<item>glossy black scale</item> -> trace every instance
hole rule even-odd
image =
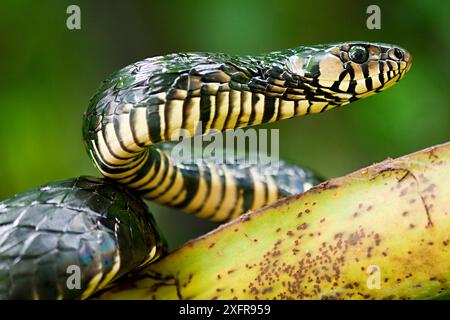
[[[99,289],[99,285],[107,276],[113,280],[137,268],[143,263],[154,259],[162,255],[166,246],[144,202],[124,188],[103,179],[81,177],[75,179],[53,182],[41,187],[28,190],[0,203],[0,299],[79,299]],[[81,277],[79,283],[72,277],[79,269]]]

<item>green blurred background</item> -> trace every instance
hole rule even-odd
[[[180,51],[216,51],[237,54],[256,54],[302,45],[354,40],[394,43],[406,48],[413,54],[414,62],[411,71],[399,84],[385,92],[336,111],[308,117],[292,119],[268,126],[280,129],[281,142],[280,149],[281,157],[310,167],[327,177],[340,176],[388,157],[396,157],[430,146],[448,141],[450,136],[449,116],[450,82],[449,58],[450,48],[449,21],[450,1],[309,1],[292,0],[276,1],[121,1],[2,1],[0,9],[0,200],[31,187],[44,184],[50,181],[83,175],[99,175],[88,158],[81,139],[82,115],[100,82],[112,72],[132,62],[151,56]],[[214,224],[153,204],[149,204],[172,248],[212,228]],[[66,25],[66,7],[75,3],[81,7],[81,30],[67,30]],[[381,7],[381,30],[367,30],[366,25],[366,7],[375,3]]]

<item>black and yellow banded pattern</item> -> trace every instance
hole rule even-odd
[[[282,162],[278,173],[270,174],[263,165],[256,166],[216,164],[210,159],[200,159],[192,164],[177,164],[173,162],[167,149],[160,148],[160,143],[179,140],[181,128],[193,136],[197,127],[201,122],[201,133],[205,134],[213,130],[223,131],[277,121],[297,116],[326,111],[384,90],[401,79],[411,65],[411,55],[405,50],[393,45],[350,42],[297,48],[258,56],[233,56],[215,53],[178,53],[142,60],[120,70],[107,79],[93,98],[85,116],[83,135],[90,155],[103,175],[129,187],[148,199],[217,221],[225,221],[251,209],[260,208],[285,195],[299,193],[318,182],[311,172]]]

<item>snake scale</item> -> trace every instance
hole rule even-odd
[[[56,182],[18,194],[0,203],[0,299],[73,299],[86,298],[125,275],[154,261],[166,252],[165,242],[142,199],[146,199],[218,222],[230,220],[245,212],[262,207],[288,195],[300,193],[321,181],[312,171],[281,161],[276,172],[271,172],[265,163],[257,165],[217,163],[211,158],[196,159],[191,163],[179,163],[172,160],[168,142],[179,141],[182,129],[188,136],[247,127],[330,110],[382,91],[399,81],[410,68],[412,57],[406,50],[394,45],[362,42],[347,42],[332,44],[300,47],[258,56],[235,56],[217,53],[179,53],[150,58],[132,64],[111,75],[94,95],[84,116],[83,135],[88,152],[95,165],[105,178],[82,177]],[[77,287],[68,285],[68,269],[71,265],[79,268],[81,278]]]

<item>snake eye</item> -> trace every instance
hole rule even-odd
[[[402,50],[401,50],[397,48],[394,49],[394,54],[397,59],[402,60],[403,58],[403,54]]]
[[[352,61],[359,64],[366,62],[369,56],[368,52],[366,48],[362,46],[354,46],[350,48],[349,52],[349,56]]]

